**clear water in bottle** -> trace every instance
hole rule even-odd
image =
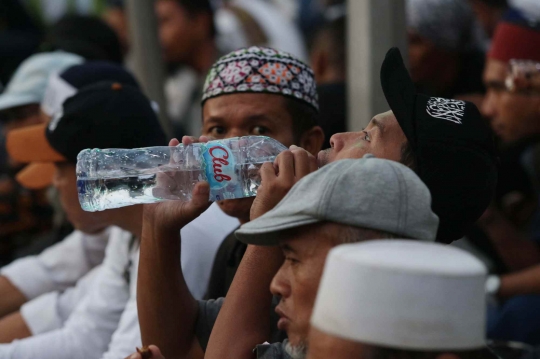
[[[210,201],[255,196],[260,183],[259,169],[264,162],[273,162],[276,156],[287,148],[275,140],[262,136],[248,136],[194,144],[185,147],[181,145],[170,147],[165,146],[135,149],[90,149],[82,151],[78,157],[77,169],[79,200],[83,209],[87,211],[97,211],[137,204],[161,202],[167,200],[190,200],[193,187],[197,182],[208,181],[210,185]]]

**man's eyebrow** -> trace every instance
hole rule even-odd
[[[205,119],[203,119],[203,123],[219,124],[223,122],[223,119],[220,117],[214,116],[212,116]]]
[[[373,125],[379,128],[380,132],[383,133],[385,129],[385,128],[384,124],[377,119],[378,118],[373,118],[372,121]]]

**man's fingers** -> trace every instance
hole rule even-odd
[[[206,143],[210,141],[214,140],[214,138],[209,136],[204,136],[204,135],[199,137],[199,142],[204,143]]]
[[[192,194],[191,205],[195,208],[205,208],[209,206],[209,198],[210,188],[208,182],[199,182],[194,186]]]
[[[308,154],[304,149],[298,148],[293,150],[292,151],[294,159],[294,163],[295,179],[298,180],[306,175],[310,173],[309,164]]]
[[[182,139],[182,144],[185,146],[191,145],[191,144],[199,142],[198,138],[191,136],[183,136]]]
[[[294,157],[291,151],[287,150],[279,154],[276,159],[275,163],[278,168],[279,174],[278,172],[278,177],[284,179],[294,179]]]
[[[174,147],[178,145],[179,144],[181,143],[177,140],[179,139],[174,138],[170,140],[168,145]]]
[[[269,162],[264,162],[266,163],[263,163],[259,171],[261,179],[261,184],[263,184],[276,178],[276,172],[273,164]]]

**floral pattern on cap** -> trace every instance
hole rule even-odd
[[[207,99],[226,94],[246,92],[260,92],[278,94],[298,99],[305,102],[313,107],[318,111],[319,107],[315,81],[313,72],[310,67],[286,52],[264,47],[255,46],[234,51],[220,58],[213,66],[209,72],[204,86],[202,100],[203,104]]]

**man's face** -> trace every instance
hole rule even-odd
[[[55,175],[53,179],[53,185],[58,190],[61,204],[69,220],[73,225],[77,229],[90,234],[99,232],[105,228],[108,224],[107,215],[107,211],[97,212],[85,212],[81,207],[78,198],[76,170],[75,165],[66,163],[57,163]]]
[[[540,95],[507,91],[505,85],[505,81],[507,74],[507,64],[498,60],[488,59],[484,73],[484,81],[487,89],[487,93],[481,108],[482,115],[490,120],[491,127],[501,138],[504,142],[513,142],[534,135],[540,134]]]
[[[156,2],[156,10],[159,26],[159,33],[164,59],[168,63],[185,63],[189,57],[193,56],[193,52],[199,40],[200,35],[198,30],[200,26],[196,24],[199,17],[191,16],[177,1],[171,0],[160,0]]]
[[[210,99],[205,102],[203,109],[203,124],[202,135],[208,136],[218,139],[254,135],[261,135],[273,138],[288,147],[293,144],[294,139],[293,134],[292,119],[285,106],[285,101],[283,97],[269,94],[260,94],[242,93],[222,96]],[[249,220],[249,214],[253,198],[219,201],[218,204],[225,213],[241,220]]]
[[[392,111],[389,111],[375,116],[364,130],[359,132],[355,132],[339,133],[332,136],[330,140],[331,148],[320,152],[318,156],[319,167],[340,159],[362,158],[365,154],[370,153],[379,158],[391,160],[399,162],[401,159],[401,149],[407,140]]]
[[[316,225],[300,227],[285,234],[280,244],[286,260],[273,278],[270,289],[273,294],[282,297],[276,311],[281,318],[278,323],[278,328],[287,332],[290,343],[293,347],[301,347],[307,345],[306,340],[309,332],[311,316],[318,288],[327,254],[334,245],[333,236],[337,236],[340,231],[340,225],[329,223],[325,223]]]
[[[30,104],[7,109],[0,112],[0,117],[2,121],[2,125],[0,127],[3,130],[1,135],[6,136],[11,131],[17,129],[48,122],[48,117],[40,109],[39,104]],[[8,163],[11,168],[19,168],[21,164],[8,157]]]

